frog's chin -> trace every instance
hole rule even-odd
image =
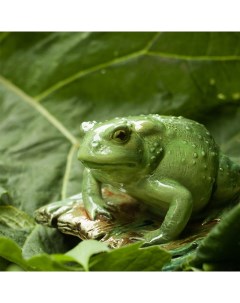
[[[116,163],[104,163],[89,161],[80,161],[84,164],[83,165],[91,169],[103,169],[101,170],[109,169],[126,168],[132,168],[136,167],[136,165],[135,163],[125,162],[127,163],[122,162]]]

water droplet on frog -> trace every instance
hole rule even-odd
[[[190,130],[190,129],[187,125],[185,128],[186,130]]]
[[[209,144],[209,141],[207,140],[204,142],[207,144]]]
[[[157,157],[153,156],[152,155],[151,160],[155,160],[156,158]]]
[[[205,151],[202,151],[201,154],[204,158],[206,155]]]
[[[158,141],[157,143],[156,141],[153,145],[156,147],[160,146],[159,145]]]
[[[223,172],[223,168],[220,167],[219,169],[222,173]]]
[[[194,158],[198,158],[198,154],[196,153],[193,154]]]
[[[192,147],[196,148],[197,146],[194,144],[192,144]]]
[[[155,148],[151,147],[153,148],[150,148],[150,151],[153,152],[155,151]]]
[[[196,163],[195,159],[192,163],[193,163],[194,166]]]
[[[198,138],[201,139],[203,138],[202,135],[198,135]]]
[[[207,130],[206,135],[210,136],[210,134]]]

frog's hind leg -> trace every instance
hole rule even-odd
[[[219,168],[217,177],[215,185],[215,190],[213,194],[213,200],[217,202],[217,204],[221,205],[229,201],[231,201],[240,196],[240,165],[234,162],[226,156],[222,154],[220,154],[219,163]]]
[[[164,180],[151,180],[146,182],[146,187],[151,194],[152,198],[159,199],[159,206],[163,203],[167,206],[168,209],[162,224],[160,228],[149,232],[144,236],[145,240],[143,247],[152,245],[161,244],[171,241],[178,237],[183,230],[187,224],[189,220],[192,213],[193,205],[193,199],[189,190],[180,184],[172,180]]]

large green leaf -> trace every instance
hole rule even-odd
[[[240,73],[239,46],[240,34],[236,33],[67,33],[9,33],[0,43],[0,66],[2,75],[0,79],[1,121],[1,177],[1,183],[13,194],[15,205],[31,214],[36,208],[48,202],[59,199],[60,195],[67,196],[80,191],[81,170],[80,164],[75,163],[78,129],[81,121],[90,119],[101,120],[115,116],[154,112],[162,114],[176,114],[201,117],[207,112],[224,104],[239,105],[240,96],[239,77]]]
[[[171,258],[170,253],[158,247],[150,247],[142,249],[138,248],[141,244],[137,243],[129,245],[125,247],[116,249],[112,251],[109,250],[106,245],[95,240],[87,240],[80,243],[73,249],[64,254],[52,254],[40,253],[34,256],[28,257],[23,255],[21,248],[11,240],[4,238],[0,238],[0,257],[4,257],[7,260],[12,262],[20,267],[20,269],[34,271],[38,270],[39,271],[88,271],[89,269],[96,271],[117,271],[144,270],[146,271],[161,270],[164,264],[168,263]],[[8,266],[2,263],[2,259],[0,259],[0,269]]]
[[[0,257],[2,257],[5,259],[18,265],[25,270],[31,270],[31,268],[23,258],[22,256],[21,249],[15,242],[9,239],[4,237],[0,237]]]
[[[12,200],[7,190],[4,188],[0,186],[0,205],[10,205],[12,204]]]
[[[72,241],[72,239],[68,237],[62,235],[58,230],[39,225],[37,225],[28,236],[25,241],[22,247],[22,254],[24,258],[29,258],[37,255],[46,253],[49,254],[64,253],[67,251],[79,242],[76,237],[76,241]]]
[[[240,270],[240,204],[239,204],[226,214],[222,221],[218,225],[214,227],[207,237],[203,240],[201,244],[198,248],[196,252],[196,256],[192,262],[208,269],[217,268],[215,269],[221,270],[225,269],[232,270]]]
[[[116,116],[124,116],[143,113],[175,114],[190,117],[202,122],[209,128],[224,151],[240,164],[240,33],[139,33],[46,33],[0,33],[0,202],[0,206],[9,204],[31,216],[36,209],[47,203],[71,196],[81,191],[82,166],[77,161],[76,154],[79,143],[78,136],[79,123],[88,120],[103,120]],[[27,242],[22,238],[19,243],[27,255],[35,255],[39,252],[54,253],[46,246],[40,244],[40,235],[44,234],[34,228],[33,233],[26,234]],[[53,251],[59,250],[64,253],[68,246],[63,249],[57,244]],[[60,236],[57,241],[63,241]]]
[[[13,240],[17,243],[22,246],[25,242],[28,236],[32,231],[36,225],[34,221],[30,216],[23,212],[12,206],[8,205],[9,206],[0,206],[0,235]]]
[[[119,248],[105,254],[100,254],[96,256],[92,259],[92,263],[90,263],[90,269],[93,271],[160,271],[165,264],[171,260],[171,255],[166,251],[158,246],[154,246],[146,248],[140,248],[142,243],[135,243],[135,244],[124,246],[126,247]]]
[[[83,266],[86,271],[90,270],[89,269],[89,261],[91,256],[98,253],[103,252],[109,251],[109,249],[106,244],[99,242],[95,240],[85,240],[87,241],[83,241],[71,250],[66,253],[66,255],[75,258],[75,260]]]

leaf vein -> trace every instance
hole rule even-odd
[[[162,33],[159,32],[158,31],[148,43],[145,48],[146,51],[149,51],[157,40]]]
[[[41,101],[48,96],[61,88],[78,79],[85,76],[98,71],[102,69],[110,67],[142,56],[150,56],[169,59],[172,60],[178,60],[193,61],[191,62],[198,61],[218,61],[222,62],[227,61],[240,61],[240,56],[194,56],[192,57],[183,55],[162,53],[160,52],[149,51],[149,49],[159,36],[159,32],[158,35],[155,35],[144,49],[135,52],[100,64],[88,68],[80,71],[73,75],[65,79],[58,82],[41,93],[33,98],[38,101]]]
[[[233,56],[192,56],[192,57],[184,55],[174,54],[170,54],[159,52],[152,51],[148,51],[147,50],[146,55],[151,56],[156,56],[169,59],[181,60],[192,61],[233,61],[240,61],[240,56],[235,55]]]
[[[71,171],[71,166],[73,157],[75,152],[76,147],[74,144],[70,149],[68,154],[67,159],[66,167],[64,176],[63,181],[62,189],[61,194],[61,198],[62,200],[66,198],[67,196],[67,187]]]
[[[69,140],[72,144],[77,145],[79,144],[77,139],[69,132],[61,122],[57,119],[44,107],[33,98],[32,97],[28,95],[18,87],[5,78],[1,76],[0,77],[0,83],[6,88],[11,91],[18,96],[25,102],[27,103],[33,108],[37,111],[43,116],[56,128]]]
[[[145,54],[146,50],[144,49],[122,57],[117,58],[107,62],[82,70],[75,74],[61,81],[50,87],[49,88],[38,95],[34,97],[35,100],[40,101],[45,98],[52,93],[63,87],[68,84],[82,77],[102,69],[109,67],[113,65],[119,64],[138,57]]]

